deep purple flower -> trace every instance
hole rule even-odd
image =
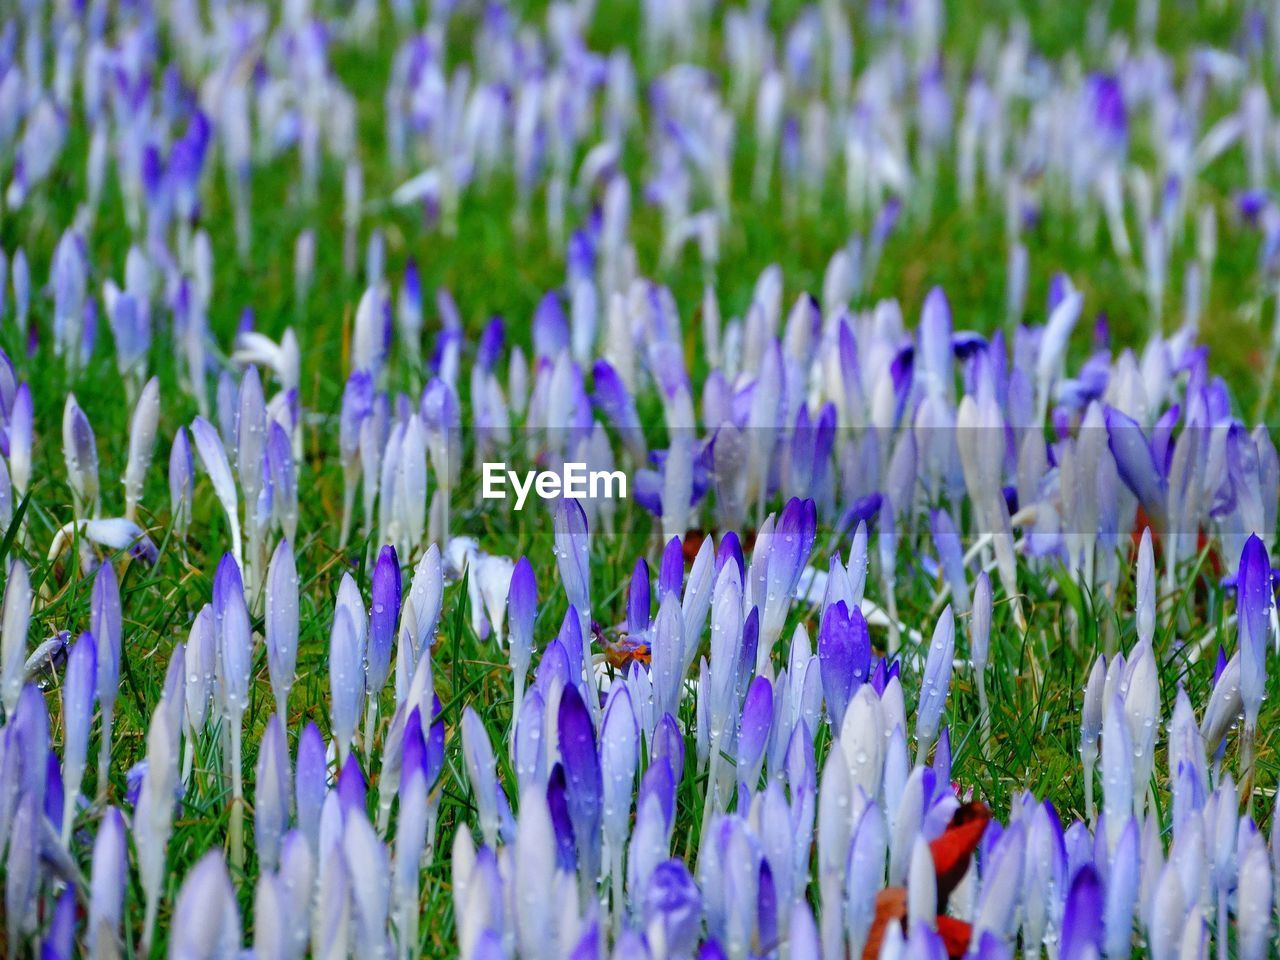
[[[393,546],[385,544],[380,551],[373,571],[367,658],[367,688],[371,696],[377,697],[385,684],[390,668],[391,654],[400,614],[401,598],[401,573],[398,557]]]
[[[595,732],[590,715],[576,688],[571,686],[565,689],[560,702],[558,720],[560,751],[566,776],[566,798],[579,846],[579,860],[582,876],[594,882],[599,867],[603,785],[599,757],[596,746]]]
[[[823,692],[832,729],[840,729],[848,703],[858,686],[867,680],[870,666],[871,645],[867,626],[860,609],[855,606],[851,611],[842,599],[830,606],[824,612],[819,629],[818,648]]]

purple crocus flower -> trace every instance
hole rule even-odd
[[[76,401],[74,394],[69,394],[65,402],[62,427],[64,455],[69,483],[72,489],[80,513],[96,516],[99,510],[99,480],[98,457],[95,437],[87,417]]]
[[[632,793],[639,753],[639,729],[629,689],[625,684],[618,684],[612,689],[602,720],[600,744],[600,761],[603,799],[602,814],[604,833],[615,859],[611,869],[621,871],[621,855],[626,843]]]
[[[480,717],[471,707],[467,707],[462,718],[462,743],[464,760],[479,814],[479,823],[487,845],[491,847],[496,845],[498,833],[498,792],[500,788],[497,780],[496,763],[488,734]]]
[[[402,587],[400,566],[394,546],[384,545],[380,552],[375,565],[372,581],[367,668],[367,688],[371,697],[376,698],[381,692],[389,672],[392,646],[400,613]]]
[[[365,695],[364,652],[361,634],[353,620],[351,611],[347,606],[338,605],[330,635],[329,663],[332,731],[341,758],[344,762],[354,741]]]
[[[254,826],[257,856],[265,870],[275,870],[278,865],[281,839],[288,823],[290,804],[291,771],[284,727],[278,714],[273,714],[268,720],[261,739],[255,771]]]
[[[1121,479],[1136,497],[1159,533],[1167,527],[1165,479],[1155,460],[1150,446],[1139,425],[1132,418],[1108,405],[1103,412],[1108,435],[1108,443]]]
[[[747,790],[753,792],[758,781],[770,732],[773,715],[774,697],[772,685],[765,676],[757,676],[752,682],[744,699],[738,734],[738,761],[739,783]]]
[[[314,853],[318,848],[321,812],[328,789],[328,768],[325,743],[322,735],[314,723],[308,722],[299,735],[295,776],[295,805],[299,827],[305,835]]]
[[[6,862],[6,875],[4,904],[7,917],[15,918],[13,926],[16,933],[24,937],[35,933],[37,928],[37,896],[40,879],[39,855],[41,830],[39,797],[30,791],[21,794],[13,813]]]
[[[265,464],[273,519],[289,542],[296,540],[298,516],[298,492],[297,471],[292,448],[292,443],[286,428],[273,419],[267,428],[268,435],[265,450]]]
[[[554,519],[556,555],[559,569],[569,603],[576,609],[584,631],[589,624],[590,612],[590,586],[589,537],[586,514],[578,501],[570,499],[562,499],[556,506]]]
[[[514,897],[514,931],[522,955],[534,957],[549,956],[549,946],[554,943],[553,915],[555,911],[553,901],[555,888],[556,840],[553,824],[553,815],[548,801],[538,789],[529,789],[521,797],[519,821],[516,832],[513,869]]]
[[[357,812],[363,813],[366,809],[368,797],[368,783],[358,757],[350,752],[339,768],[334,794],[344,818],[348,813]]]
[[[12,715],[17,708],[24,683],[27,640],[32,606],[32,593],[27,565],[20,559],[14,559],[9,567],[4,596],[2,629],[0,629],[0,687],[6,716]]]
[[[851,609],[841,600],[826,608],[819,628],[818,649],[823,692],[832,729],[840,730],[848,703],[856,689],[869,678],[871,644],[866,622],[858,606]]]
[[[171,514],[175,528],[180,535],[184,534],[189,523],[193,498],[194,468],[192,453],[186,429],[180,425],[175,434],[170,454],[168,474],[170,497]]]
[[[576,687],[570,686],[563,691],[558,712],[558,726],[560,749],[566,780],[566,798],[578,846],[580,880],[584,887],[594,883],[599,871],[603,787],[600,760],[591,716]]]
[[[124,898],[128,877],[128,857],[124,819],[116,807],[107,807],[100,819],[93,846],[86,937],[95,950],[103,950],[118,943]]]
[[[200,416],[192,422],[191,429],[197,450],[213,485],[215,493],[226,514],[231,533],[232,543],[231,555],[238,566],[242,555],[241,534],[238,510],[238,493],[222,440],[213,425]]]
[[[136,521],[137,509],[142,497],[146,476],[153,455],[160,413],[160,393],[158,380],[153,377],[147,382],[138,398],[130,421],[128,457],[123,481],[126,494],[125,518]]]
[[[1245,545],[1241,556],[1236,580],[1238,601],[1238,641],[1241,658],[1241,691],[1247,728],[1251,731],[1256,729],[1266,681],[1266,655],[1271,632],[1271,609],[1273,597],[1271,570],[1266,548],[1258,536],[1251,535]]]
[[[64,748],[64,803],[61,815],[63,845],[67,845],[71,835],[75,810],[86,764],[90,730],[97,693],[97,657],[96,642],[92,634],[83,634],[70,650],[62,692],[62,713]]]
[[[648,461],[644,435],[633,396],[614,366],[602,358],[595,363],[592,373],[595,390],[593,401],[617,431],[634,464],[638,466]]]
[[[919,704],[917,708],[916,733],[922,759],[936,738],[950,685],[954,652],[954,621],[949,604],[940,617],[934,631],[925,664]]]
[[[97,643],[97,694],[101,712],[101,738],[98,769],[98,798],[105,798],[109,782],[110,752],[115,702],[119,691],[122,624],[121,606],[117,579],[114,568],[109,562],[100,565],[95,576],[91,602],[90,628]]]
[[[1106,956],[1123,959],[1129,957],[1132,935],[1134,906],[1138,896],[1140,876],[1140,838],[1138,821],[1130,815],[1121,831],[1111,856],[1102,915],[1103,919]],[[1090,924],[1089,919],[1081,917],[1082,924]]]
[[[166,848],[171,834],[175,791],[178,781],[177,730],[171,728],[169,707],[162,702],[153,712],[147,736],[146,766],[132,820],[132,834],[137,852],[138,868],[145,899],[145,908],[142,940],[143,952],[149,950],[156,921],[164,869]],[[238,737],[234,737],[235,757],[239,762]],[[233,810],[239,808],[241,798],[236,796]],[[233,729],[233,734],[239,730],[238,720]]]
[[[677,859],[670,859],[658,864],[650,875],[644,892],[642,909],[646,922],[645,931],[651,945],[660,945],[660,954],[671,957],[683,957],[692,955],[699,936],[702,917],[702,898],[697,885],[683,862]]]
[[[173,960],[184,960],[191,957],[228,957],[238,954],[241,944],[240,918],[235,893],[221,851],[213,850],[204,855],[184,878],[176,900],[169,946],[169,957]]]
[[[515,696],[513,704],[513,715],[518,717],[534,643],[533,630],[537,612],[537,587],[532,565],[523,555],[516,563],[512,571],[507,597],[509,630],[510,658],[513,673]]]
[[[8,444],[9,468],[15,499],[20,500],[26,496],[30,482],[34,441],[33,430],[33,402],[29,387],[25,382],[19,384],[15,392],[9,418],[8,433]]]
[[[401,758],[399,790],[399,812],[395,840],[395,859],[393,885],[396,907],[397,924],[410,933],[416,929],[418,910],[418,880],[424,848],[428,843],[431,815],[428,792],[430,788],[427,753],[419,709],[415,707],[406,721]]]
[[[272,555],[268,570],[265,606],[265,637],[268,670],[276,702],[276,714],[286,719],[289,694],[295,680],[299,626],[298,579],[293,552],[289,540],[283,538]]]
[[[781,633],[785,619],[816,536],[816,506],[813,500],[793,498],[786,504],[772,532],[766,539],[763,535],[757,540],[767,540],[767,567],[764,575],[761,644],[757,652],[757,671],[771,654],[774,644]]]

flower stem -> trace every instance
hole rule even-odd
[[[238,870],[242,870],[244,863],[244,801],[242,763],[242,732],[238,721],[233,724],[231,733],[232,801],[230,829],[231,863]]]

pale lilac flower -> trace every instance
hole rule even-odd
[[[130,423],[128,456],[124,478],[126,507],[125,518],[136,522],[138,506],[142,497],[147,473],[153,454],[160,412],[160,397],[158,380],[153,377],[147,382],[138,398]]]
[[[17,708],[23,687],[29,627],[32,608],[32,593],[27,565],[20,559],[15,559],[10,564],[5,588],[2,619],[0,623],[0,678],[3,682],[3,700],[6,716],[12,715]]]
[[[74,816],[87,759],[89,735],[97,696],[97,652],[94,637],[89,634],[82,634],[79,640],[71,647],[62,692],[62,716],[64,751],[63,774],[64,803],[61,813],[63,846],[68,844],[72,831]]]
[[[169,945],[169,957],[173,960],[188,960],[192,958],[209,958],[213,960],[228,960],[239,955],[241,947],[240,917],[234,890],[221,852],[214,850],[204,855],[185,877],[177,896]]]
[[[170,454],[168,476],[170,491],[170,504],[172,521],[178,536],[184,536],[190,521],[194,490],[194,465],[190,445],[185,427],[179,426],[175,435]]]
[[[276,714],[282,718],[286,717],[289,694],[295,681],[299,623],[298,578],[290,541],[284,539],[278,544],[272,556],[267,575],[265,607],[265,637],[268,670],[276,702]]]
[[[120,927],[128,876],[128,860],[125,822],[117,807],[107,807],[100,819],[93,846],[88,915],[86,935],[92,951],[107,951],[120,948]]]
[[[260,742],[255,775],[254,826],[256,851],[264,870],[275,870],[278,864],[281,840],[289,817],[291,775],[288,751],[283,724],[278,714],[273,714],[268,720]]]

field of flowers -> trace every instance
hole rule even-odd
[[[1280,941],[1277,547],[1280,319],[1280,4],[1141,0],[1080,2],[573,0],[507,5],[497,0],[0,0],[0,953],[16,957],[319,957],[573,960],[1266,958]],[[579,497],[512,492],[530,471],[565,475],[571,465],[626,482]]]

